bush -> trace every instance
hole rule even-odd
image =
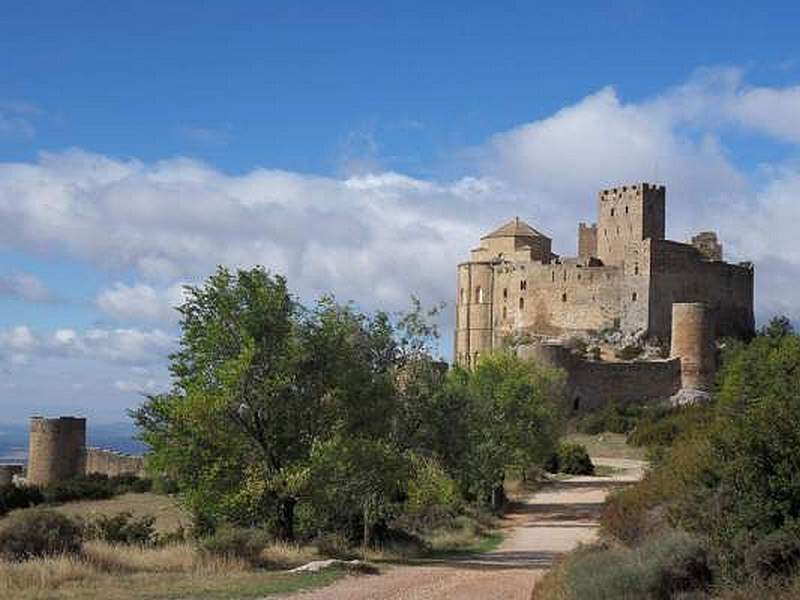
[[[643,348],[639,346],[635,345],[628,345],[617,351],[616,350],[615,355],[619,360],[627,361],[631,361],[641,356],[643,352]]]
[[[148,515],[136,518],[129,512],[122,512],[112,516],[102,515],[85,524],[85,536],[92,539],[99,539],[111,543],[133,545],[146,545],[153,544],[157,538],[156,532],[154,527],[155,517]]]
[[[612,598],[627,598],[665,600],[675,597],[680,594],[705,589],[711,581],[711,575],[704,547],[697,539],[684,532],[674,531],[653,539],[634,551],[619,547],[591,547],[577,553],[566,566],[566,577],[570,594],[580,600],[604,600]]]
[[[457,484],[447,474],[440,464],[435,459],[420,457],[416,457],[412,462],[413,474],[408,484],[406,504],[407,510],[412,514],[421,516],[432,514],[438,515],[444,512],[455,511],[458,507],[460,500]]]
[[[796,530],[785,528],[773,532],[756,542],[745,551],[745,565],[748,572],[764,580],[787,580],[795,574],[797,566],[800,562],[800,536]]]
[[[579,419],[576,425],[577,432],[593,435],[606,432],[626,434],[635,428],[645,409],[641,406],[632,404],[623,406],[617,403],[609,403],[605,408],[588,413]]]
[[[151,491],[153,484],[153,480],[146,478],[141,478],[135,475],[126,474],[110,477],[109,482],[113,488],[115,494],[134,493],[143,493]]]
[[[43,492],[45,499],[48,503],[60,503],[79,500],[95,500],[111,498],[116,494],[114,485],[107,476],[98,474],[81,476],[52,484],[44,488]]]
[[[562,443],[559,447],[557,452],[548,459],[546,467],[549,472],[557,472],[575,475],[594,475],[594,466],[590,458],[586,449],[583,445],[570,443]]]
[[[9,560],[25,560],[30,558],[62,554],[76,554],[81,550],[82,530],[80,525],[69,518],[54,511],[37,509],[9,515],[0,529],[0,555]]]
[[[222,527],[211,535],[201,540],[199,547],[210,555],[233,558],[239,558],[247,561],[252,564],[259,564],[260,556],[271,540],[264,530],[229,527]]]
[[[9,512],[16,509],[33,507],[43,502],[44,498],[39,488],[32,486],[18,486],[14,484],[0,485],[0,516],[4,515]]]

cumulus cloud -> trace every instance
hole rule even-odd
[[[98,295],[96,301],[97,306],[105,313],[117,319],[124,320],[132,319],[137,320],[175,322],[178,317],[175,307],[181,304],[184,296],[182,284],[174,284],[165,288],[161,288],[142,283],[128,285],[117,282],[112,287],[102,290]]]
[[[115,363],[132,364],[161,363],[174,345],[174,337],[161,330],[156,329],[145,331],[134,329],[104,329],[94,328],[81,332],[66,328],[56,330],[44,335],[35,333],[27,326],[22,325],[0,332],[0,357],[5,357],[15,364],[27,363],[31,357],[44,358],[58,357],[67,358],[81,358]]]
[[[19,298],[31,302],[48,302],[54,299],[52,294],[44,282],[35,276],[24,273],[19,273],[11,275],[5,276],[0,276],[0,296]]]
[[[469,154],[472,176],[450,181],[424,180],[381,170],[344,177],[324,177],[263,168],[232,176],[202,162],[181,158],[150,163],[74,150],[42,154],[37,162],[0,164],[0,243],[18,250],[58,250],[113,273],[133,274],[134,283],[117,283],[96,293],[95,306],[114,319],[174,323],[173,305],[180,301],[179,281],[198,282],[218,265],[245,266],[260,264],[287,275],[293,289],[304,299],[333,290],[341,299],[356,299],[366,307],[401,308],[413,292],[430,303],[452,298],[454,267],[485,232],[516,213],[553,237],[556,252],[575,253],[576,221],[596,218],[596,192],[602,187],[635,181],[658,181],[668,185],[668,235],[682,241],[700,229],[718,229],[729,257],[756,261],[760,299],[776,295],[776,280],[765,265],[780,255],[789,269],[800,268],[790,217],[796,212],[798,165],[780,164],[749,173],[734,165],[724,135],[731,126],[791,142],[798,141],[797,87],[769,88],[748,86],[738,69],[701,71],[684,84],[642,101],[626,102],[613,87],[601,89],[547,117],[496,134]]]

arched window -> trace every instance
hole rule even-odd
[[[637,275],[639,274],[639,267],[640,266],[636,265],[634,267],[634,274]]]
[[[638,296],[636,292],[633,292],[631,298],[633,302],[637,301]]]
[[[521,280],[520,283],[520,290],[522,291],[526,291],[527,287],[527,280]]]
[[[502,318],[505,319],[507,318],[507,307],[505,306],[503,306],[502,311]]]
[[[610,216],[614,217],[615,215],[615,209],[612,207],[610,210]]]
[[[508,295],[508,291],[507,288],[504,288],[503,291],[503,298],[506,299],[507,299]]]
[[[519,301],[519,309],[522,310],[524,309],[524,298],[520,298]]]
[[[562,302],[567,302],[567,294],[566,292],[562,294],[562,299],[561,297]]]

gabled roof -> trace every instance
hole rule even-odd
[[[514,219],[503,225],[494,231],[482,237],[481,239],[508,237],[541,237],[546,238],[548,237],[533,228],[516,216]]]

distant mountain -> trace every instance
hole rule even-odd
[[[145,452],[146,446],[135,438],[135,429],[133,425],[125,422],[106,424],[92,424],[90,420],[87,424],[87,445],[92,446],[112,449],[129,454],[141,454]],[[28,435],[29,426],[25,424],[0,424],[0,462],[23,462],[27,461]]]

